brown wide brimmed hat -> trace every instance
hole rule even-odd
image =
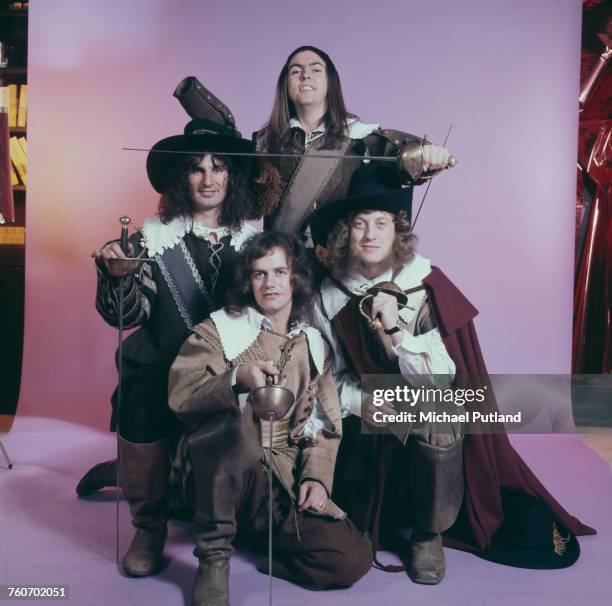
[[[402,187],[400,178],[396,170],[380,162],[372,161],[364,164],[353,174],[346,197],[329,203],[314,212],[306,221],[310,226],[313,245],[327,246],[327,239],[336,224],[351,213],[367,211],[383,211],[395,214],[402,214],[407,220],[411,220],[412,200],[412,186]]]
[[[156,192],[163,193],[167,186],[166,180],[170,170],[181,156],[186,153],[201,154],[206,153],[217,154],[221,156],[225,153],[253,153],[255,149],[254,142],[241,138],[233,128],[203,119],[194,119],[187,124],[183,135],[176,135],[165,138],[156,143],[148,153],[146,166],[149,179]],[[240,170],[248,171],[252,162],[252,156],[234,156],[233,161]]]

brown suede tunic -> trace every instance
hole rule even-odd
[[[239,364],[257,360],[273,360],[278,363],[282,355],[286,360],[277,384],[287,387],[295,396],[295,402],[288,414],[289,426],[286,444],[274,446],[272,454],[275,475],[293,498],[300,483],[309,479],[319,481],[331,495],[336,457],[341,435],[340,405],[331,369],[332,362],[328,346],[325,342],[325,360],[323,372],[319,375],[310,355],[308,340],[304,333],[289,337],[262,330],[250,346],[233,359],[227,359],[215,325],[210,319],[194,327],[192,334],[183,345],[170,371],[169,382],[169,405],[180,419],[191,424],[197,424],[213,414],[229,410],[240,410],[237,397],[231,383],[232,369]],[[327,419],[327,427],[319,430],[314,439],[303,435],[303,430],[318,400]],[[344,513],[329,500],[321,513],[336,518],[344,517]],[[243,408],[242,414],[253,414],[249,404]]]

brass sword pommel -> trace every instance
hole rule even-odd
[[[121,225],[120,244],[123,253],[127,256],[129,251],[128,236],[128,227],[131,222],[131,218],[125,215],[120,217],[119,221]]]
[[[421,141],[415,140],[404,143],[398,150],[397,159],[397,165],[400,170],[408,174],[414,182],[421,178],[428,178],[438,173],[441,169],[436,170],[424,171],[423,166],[424,162],[423,153],[424,146],[430,143],[426,136]],[[451,168],[457,165],[457,158],[453,155],[449,155],[446,168]]]

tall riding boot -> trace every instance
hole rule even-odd
[[[445,560],[443,550],[441,533],[448,529],[455,521],[462,503],[464,491],[463,458],[463,438],[448,447],[439,447],[417,440],[411,442],[409,478],[411,508],[414,518],[414,526],[409,551],[408,573],[413,582],[424,584],[438,584],[445,576]]]
[[[261,459],[261,450],[250,415],[230,412],[216,415],[204,423],[188,437],[189,452],[193,470],[194,500],[194,530],[196,541],[195,555],[199,560],[191,606],[229,606],[229,561],[234,552],[232,543],[237,531],[237,512],[244,494],[246,473]]]
[[[151,443],[131,443],[119,437],[119,462],[120,476],[124,495],[129,505],[133,525],[136,531],[130,546],[123,559],[123,568],[126,574],[137,577],[143,577],[157,573],[162,566],[162,552],[167,538],[167,525],[166,496],[170,463],[167,439]]]

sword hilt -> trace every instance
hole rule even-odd
[[[120,217],[119,221],[121,225],[120,245],[123,252],[127,257],[129,249],[128,244],[128,228],[132,221],[130,217],[123,215],[125,216]]]

